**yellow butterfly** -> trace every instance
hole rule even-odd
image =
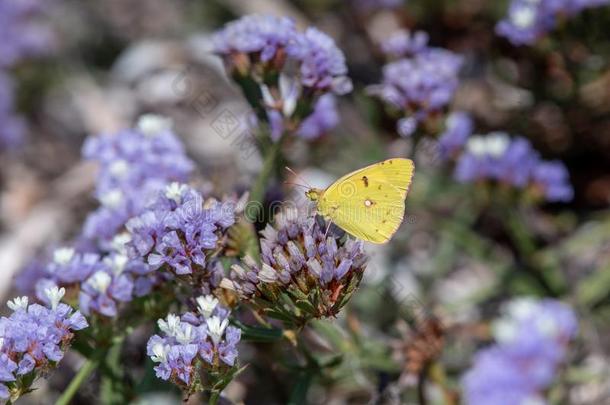
[[[379,244],[388,242],[396,232],[403,220],[405,208],[405,199],[413,176],[414,168],[414,163],[410,159],[394,158],[371,165],[348,174],[339,179],[325,190],[311,188],[305,193],[308,198],[316,203],[318,212],[331,221],[352,235],[360,239]]]

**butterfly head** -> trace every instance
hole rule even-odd
[[[323,190],[314,188],[310,188],[309,190],[305,192],[306,197],[310,200],[314,202],[318,202],[321,197],[323,193]]]

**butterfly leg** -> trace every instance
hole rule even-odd
[[[331,226],[332,224],[332,219],[329,219],[328,224],[326,228],[324,236],[324,240],[326,240],[328,234]]]

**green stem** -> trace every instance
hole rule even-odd
[[[98,356],[86,360],[85,364],[79,370],[66,389],[56,402],[55,405],[69,405],[82,384],[86,381],[93,371],[99,366],[100,360],[102,356],[98,355]]]
[[[212,390],[210,395],[209,404],[210,405],[217,405],[218,402],[220,398],[221,392],[216,390]]]
[[[127,393],[129,389],[129,381],[125,379],[125,374],[120,361],[124,338],[120,337],[115,340],[104,357],[102,368],[102,377],[100,391],[100,403],[106,404],[126,403]]]
[[[282,137],[269,148],[264,160],[262,169],[251,190],[250,199],[251,204],[246,211],[246,215],[249,220],[254,222],[260,219],[260,214],[263,208],[265,191],[267,185],[276,165],[280,153],[283,137]]]

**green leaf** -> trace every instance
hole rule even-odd
[[[293,389],[289,400],[287,405],[301,405],[307,403],[307,393],[312,382],[313,378],[313,373],[310,371],[306,371],[301,373],[297,379],[296,383]]]
[[[241,329],[242,333],[242,340],[248,341],[265,342],[273,342],[282,339],[283,335],[283,330],[278,328],[269,328],[249,326],[242,323],[238,321],[233,321],[234,324]]]

